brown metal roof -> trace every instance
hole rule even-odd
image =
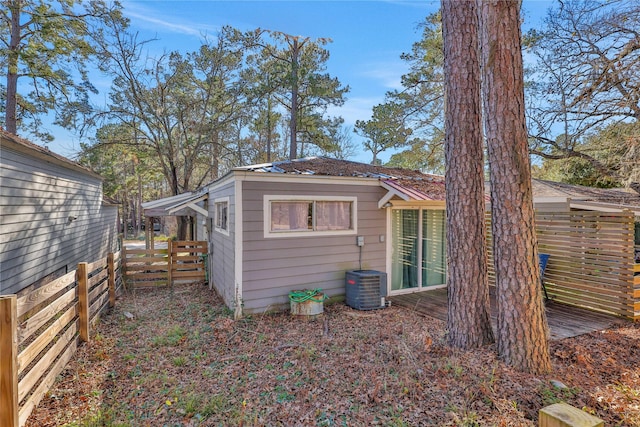
[[[399,193],[404,195],[413,200],[445,200],[445,180],[444,176],[423,173],[417,170],[411,170],[374,165],[325,157],[313,157],[301,159],[291,160],[241,167],[235,169],[255,172],[289,174],[377,178]],[[640,193],[618,189],[602,189],[541,180],[533,179],[532,186],[534,197],[565,197],[577,200],[587,200],[596,202],[611,203],[636,206],[640,206]],[[486,202],[490,200],[487,189]]]
[[[393,188],[400,193],[406,195],[409,199],[418,201],[433,200],[445,201],[445,193],[444,180],[440,181],[433,181],[413,179],[401,179],[389,179],[383,180],[384,183]]]

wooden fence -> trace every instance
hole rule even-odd
[[[608,213],[592,211],[570,211],[568,212],[536,212],[536,228],[538,240],[539,252],[551,254],[545,273],[545,285],[550,298],[557,302],[601,311],[637,320],[640,319],[640,277],[634,277],[634,217],[632,212]],[[489,275],[491,284],[495,283],[491,250],[490,216],[487,216],[487,223],[489,246]]]
[[[77,269],[39,288],[19,297],[12,295],[0,296],[0,425],[11,427],[21,426],[46,393],[76,352],[79,341],[89,342],[91,335],[91,328],[98,319],[102,311],[115,305],[116,294],[122,289],[120,270],[121,252],[117,252],[95,262],[79,264]]]
[[[633,294],[633,300],[634,320],[640,320],[640,263],[636,263],[634,266],[634,271]]]
[[[123,270],[126,286],[139,287],[161,286],[172,285],[175,280],[197,281],[206,279],[206,257],[208,245],[206,241],[173,241],[169,240],[167,249],[123,249]]]

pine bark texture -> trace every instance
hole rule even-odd
[[[12,134],[17,134],[17,93],[18,69],[20,34],[20,20],[21,2],[18,0],[8,2],[8,11],[11,20],[10,37],[7,58],[8,63],[6,83],[6,100],[5,123],[6,130]]]
[[[445,180],[446,188],[448,283],[448,341],[451,346],[467,349],[474,348],[493,342],[488,288],[484,212],[483,140],[481,129],[480,74],[478,52],[478,21],[475,3],[456,0],[442,0],[442,11],[444,51],[445,99],[445,153],[446,165]]]
[[[526,372],[541,373],[551,371],[548,342],[548,329],[541,291],[531,183],[531,177],[524,108],[524,90],[519,17],[519,0],[477,0],[480,16],[480,31],[485,133],[486,133],[491,189],[493,248],[498,309],[497,324],[497,348],[499,357],[509,365]]]
[[[297,158],[297,134],[298,112],[298,61],[300,45],[297,38],[294,37],[292,47],[292,59],[291,65],[292,69],[291,76],[291,105],[290,128],[290,148],[289,159],[292,160]]]

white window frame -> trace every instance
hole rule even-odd
[[[357,197],[343,196],[314,196],[272,195],[264,195],[263,199],[264,235],[265,238],[311,237],[316,236],[357,235]],[[291,202],[293,201],[306,201],[312,203],[320,201],[331,202],[351,202],[351,216],[352,228],[347,230],[301,230],[289,231],[285,230],[279,231],[271,231],[271,202]]]
[[[223,197],[214,199],[214,230],[229,237],[229,231],[230,197]],[[225,228],[219,226],[219,215],[218,206],[221,204],[226,204],[227,213],[226,218]]]

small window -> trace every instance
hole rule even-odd
[[[218,199],[214,201],[215,213],[215,230],[224,234],[229,234],[228,227],[229,220],[228,218],[229,202],[228,197],[224,199]]]
[[[338,197],[332,198],[328,197],[280,196],[265,196],[265,237],[285,237],[336,234],[355,234],[356,197]]]
[[[336,230],[348,230],[352,229],[352,202],[344,201],[317,201],[315,204],[315,229],[319,231]]]
[[[312,230],[313,202],[303,201],[271,201],[271,232],[284,231],[297,231]]]

